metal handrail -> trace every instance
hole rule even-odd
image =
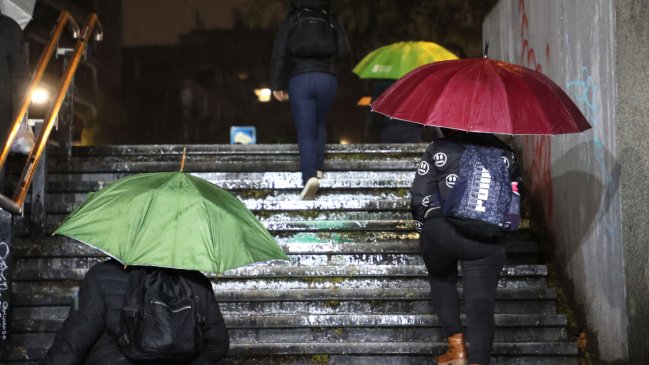
[[[0,155],[0,169],[4,166],[12,145],[20,126],[20,124],[27,112],[31,99],[31,94],[42,78],[62,34],[64,28],[67,24],[72,27],[76,37],[81,30],[68,11],[61,11],[55,27],[53,28],[49,42],[43,51],[37,65],[33,76],[25,92],[24,98],[20,108],[17,114],[13,120],[12,127],[8,135],[2,151]]]
[[[43,126],[28,157],[12,200],[0,193],[0,206],[15,214],[21,214],[28,189],[33,179],[34,172],[42,154],[63,102],[81,58],[85,51],[89,40],[97,27],[96,39],[101,40],[103,30],[96,14],[92,13],[88,18],[78,38],[69,64],[66,68],[60,82],[56,96],[46,115]],[[55,47],[56,42],[50,43],[40,59],[46,61],[43,65],[39,60],[39,65],[36,73],[30,84],[26,98],[21,109],[23,117],[27,109],[32,89],[37,82],[33,81],[38,77],[39,81]],[[19,126],[22,117],[16,119],[0,157],[0,168],[3,167]],[[73,21],[69,14],[64,11],[59,19],[60,23],[63,17],[69,21]],[[60,36],[61,28],[58,23],[52,38]],[[50,44],[53,49],[49,50]]]

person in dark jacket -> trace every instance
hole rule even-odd
[[[497,285],[506,255],[505,247],[498,241],[490,241],[465,235],[442,215],[442,204],[453,187],[458,175],[461,157],[466,145],[473,144],[498,148],[502,150],[502,159],[511,175],[515,175],[514,154],[510,147],[492,134],[467,133],[444,129],[446,137],[434,140],[428,146],[418,167],[411,190],[411,208],[416,228],[420,233],[420,250],[428,271],[433,306],[448,342],[448,351],[437,358],[437,363],[443,365],[489,364],[495,329],[494,312]],[[460,319],[460,304],[457,290],[458,274],[458,260],[462,266],[464,308],[467,318],[467,341],[470,345],[470,353],[466,350],[465,341]]]
[[[422,142],[422,136],[423,126],[419,124],[391,118],[377,113],[372,113],[376,119],[378,119],[379,137],[380,143],[418,143]],[[396,81],[391,79],[374,79],[372,87],[372,100],[376,100],[380,95]]]
[[[23,37],[22,30],[19,24],[10,17],[0,14],[0,127],[0,136],[3,144],[6,139],[8,131],[15,116],[23,100],[25,91],[29,82],[29,73],[27,61],[22,50],[23,44]]]
[[[319,188],[319,178],[323,176],[324,154],[326,139],[326,117],[335,99],[338,84],[337,77],[337,62],[351,54],[346,32],[340,23],[331,12],[331,0],[291,0],[291,10],[280,26],[274,43],[271,61],[270,86],[276,99],[282,101],[286,99],[286,90],[290,96],[289,100],[297,133],[297,141],[300,153],[300,165],[303,188],[300,197],[305,200],[313,200]],[[308,57],[299,57],[289,52],[290,35],[299,14],[304,8],[328,13],[336,38],[336,52],[327,55]]]
[[[71,313],[60,330],[41,365],[74,365],[78,364],[99,365],[138,364],[129,360],[119,348],[115,334],[119,333],[121,311],[128,282],[130,269],[126,269],[116,260],[112,259],[93,266],[87,273],[80,285],[78,297],[78,310]],[[189,364],[214,364],[226,355],[229,349],[229,336],[211,286],[209,279],[199,272],[193,271],[177,270],[191,281],[193,291],[201,301],[207,303],[206,321],[203,326],[203,346]]]

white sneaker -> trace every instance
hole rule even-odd
[[[316,177],[311,177],[306,183],[301,193],[300,194],[300,198],[303,200],[314,200],[316,194],[320,186],[319,179]]]

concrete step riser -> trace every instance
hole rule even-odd
[[[198,173],[217,172],[278,172],[299,171],[300,166],[299,159],[293,158],[282,160],[271,160],[267,158],[255,159],[247,158],[243,159],[219,160],[215,159],[203,159],[199,161],[190,161],[185,163],[185,171]],[[179,161],[170,161],[106,162],[102,160],[96,161],[79,161],[63,162],[47,165],[54,172],[78,173],[93,172],[136,173],[158,171],[178,171],[180,166]],[[324,172],[341,171],[413,171],[420,158],[407,158],[409,159],[379,160],[335,160],[325,161]]]
[[[295,189],[301,186],[301,174],[295,170],[288,172],[189,172],[193,175],[211,182],[222,188],[230,190],[267,189],[279,190],[290,189]],[[332,188],[365,188],[388,189],[402,188],[409,189],[415,174],[415,168],[406,170],[384,171],[367,170],[363,171],[327,171],[321,182],[323,187]],[[94,191],[108,184],[113,181],[134,174],[132,173],[105,173],[97,172],[59,173],[50,170],[48,176],[48,191],[61,192],[83,192]]]
[[[405,220],[385,220],[381,221],[363,220],[327,221],[296,221],[274,222],[261,222],[272,234],[291,233],[318,232],[319,235],[323,231],[336,232],[340,234],[346,234],[355,233],[359,236],[363,236],[369,232],[395,232],[415,236],[414,230],[414,226],[411,219]],[[63,221],[67,216],[67,214],[60,214],[56,215],[47,215],[43,230],[48,233],[52,233]],[[14,232],[19,236],[28,236],[30,227],[26,217],[17,217],[14,221]]]
[[[408,257],[413,256],[420,256],[418,240],[388,240],[376,242],[324,242],[320,243],[312,242],[295,242],[291,239],[276,237],[278,243],[289,257],[315,257],[324,256],[331,257],[357,255],[391,255]],[[32,259],[37,258],[50,258],[106,256],[102,252],[68,237],[58,235],[49,237],[46,244],[39,240],[28,237],[16,237],[14,243],[14,258]],[[529,254],[538,254],[538,247],[537,243],[528,239],[512,239],[504,242],[508,255]]]
[[[350,210],[346,211],[329,209],[330,210],[320,209],[316,210],[310,209],[284,209],[280,206],[286,206],[290,205],[278,202],[276,211],[270,210],[254,210],[249,207],[261,222],[266,224],[276,222],[299,221],[352,221],[356,220],[361,221],[373,220],[377,221],[384,220],[411,220],[412,218],[410,211],[405,209],[398,209],[384,210],[372,209],[376,204],[368,200],[367,210]],[[48,201],[46,208],[49,214],[53,215],[57,214],[69,214],[78,206],[82,203],[82,201],[64,206],[58,206],[56,202]],[[250,205],[256,205],[256,201]],[[292,208],[297,208],[294,204]]]
[[[215,293],[217,299],[221,304],[230,303],[266,303],[317,302],[332,303],[341,301],[374,302],[379,301],[408,303],[417,301],[426,302],[430,299],[431,292],[429,287],[406,289],[382,288],[359,288],[330,290],[326,289],[245,290],[235,291],[219,291]],[[15,305],[32,308],[37,312],[41,306],[69,306],[73,301],[78,289],[78,281],[39,281],[35,282],[15,282],[12,289],[12,300]],[[497,305],[515,305],[520,302],[517,310],[508,313],[515,313],[528,310],[526,304],[550,307],[550,302],[553,306],[557,298],[554,290],[550,289],[501,288],[497,290]],[[460,287],[458,293],[461,299],[463,295]]]
[[[358,343],[370,340],[376,342],[413,342],[420,341],[445,342],[440,327],[430,328],[362,328],[340,327],[338,328],[282,329],[228,329],[233,343],[266,343],[281,342],[285,343],[310,341],[317,342],[343,342]],[[494,342],[557,342],[566,341],[566,330],[561,328],[545,328],[534,330],[527,328],[497,328],[494,337]]]
[[[290,255],[289,260],[268,264],[273,266],[264,266],[260,265],[238,268],[224,273],[219,277],[227,277],[244,275],[259,276],[303,275],[307,274],[313,276],[362,275],[378,275],[382,273],[398,275],[420,275],[425,274],[425,267],[422,257],[416,254],[355,254],[351,255],[339,254],[337,255]],[[14,267],[17,272],[26,272],[53,267],[59,270],[86,268],[95,263],[106,260],[105,255],[97,254],[89,257],[44,258],[40,259],[32,258],[18,258],[14,260]],[[520,267],[529,268],[524,271],[518,270],[514,273],[520,275],[543,275],[546,271],[542,265],[516,265]],[[298,271],[307,267],[314,269],[307,272]],[[511,265],[506,265],[506,270],[513,270]]]
[[[425,277],[418,278],[400,277],[389,279],[361,277],[352,278],[339,276],[316,277],[297,279],[290,277],[221,280],[213,285],[215,291],[266,290],[328,289],[332,290],[374,288],[389,288],[398,287],[404,289],[416,289],[429,288],[429,283]],[[82,279],[88,269],[80,268],[63,270],[50,269],[46,271],[42,270],[17,270],[14,274],[14,281],[70,280],[78,281]],[[498,284],[500,288],[517,288],[542,289],[546,287],[545,278],[522,277],[509,279],[501,278]],[[384,276],[376,274],[380,277]]]
[[[369,340],[376,342],[413,342],[422,341],[441,342],[445,341],[440,327],[394,327],[380,328],[352,327],[348,326],[334,327],[273,328],[231,328],[227,317],[228,313],[223,313],[226,317],[226,324],[232,343],[279,343],[324,342],[347,342],[352,343],[365,342]],[[567,339],[566,328],[550,327],[538,328],[519,326],[521,327],[497,327],[494,338],[494,342],[561,342]],[[62,327],[64,315],[63,317],[54,319],[28,320],[13,319],[11,329],[13,333],[45,332],[55,333]]]
[[[288,315],[297,313],[312,314],[347,314],[362,313],[385,314],[427,314],[434,313],[430,300],[412,301],[406,301],[402,299],[389,301],[378,299],[371,301],[349,301],[333,300],[313,302],[286,301],[278,302],[242,302],[220,303],[223,313],[238,313],[252,315]],[[557,312],[554,302],[548,301],[544,302],[519,300],[521,301],[496,301],[495,312],[501,314],[542,314],[553,315]]]
[[[398,300],[389,301],[377,299],[362,301],[340,300],[312,301],[305,302],[297,301],[283,301],[273,302],[269,301],[247,302],[220,302],[221,311],[226,314],[245,316],[282,315],[300,314],[319,315],[353,315],[359,313],[366,313],[392,315],[429,315],[434,312],[429,300],[410,301]],[[509,314],[532,315],[543,314],[549,316],[555,315],[555,307],[552,301],[532,301],[518,300],[516,301],[496,301],[496,314]],[[55,318],[65,318],[68,314],[68,306],[57,306],[23,307],[15,306],[13,314],[13,318],[17,320],[37,320]],[[75,299],[71,295],[66,303],[71,304]]]
[[[382,365],[436,365],[437,363],[434,359],[437,353],[441,353],[441,348],[431,354],[419,355],[405,355],[376,356],[330,355],[326,354],[297,356],[293,355],[285,355],[261,356],[253,358],[249,357],[230,357],[223,365],[283,365],[287,364],[296,365]],[[514,358],[508,357],[492,357],[491,364],[506,365],[575,365],[576,361],[574,356],[546,356],[542,357],[534,356],[526,356],[522,355]]]

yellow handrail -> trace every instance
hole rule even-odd
[[[40,81],[49,62],[63,31],[64,27],[69,23],[74,30],[75,34],[79,34],[80,28],[68,11],[62,11],[52,32],[51,39],[42,53],[33,76],[25,92],[24,98],[20,108],[13,121],[12,126],[6,140],[0,155],[0,170],[4,165],[15,138],[21,122],[27,112],[31,99],[31,94]]]
[[[54,125],[60,109],[82,56],[95,27],[99,28],[101,33],[101,27],[97,15],[93,13],[88,18],[78,38],[69,64],[66,68],[60,82],[54,102],[46,114],[44,125],[36,139],[35,144],[30,153],[21,175],[17,188],[12,199],[0,194],[0,206],[16,214],[21,214],[28,189],[32,181],[35,169],[38,164],[48,138]],[[21,121],[29,105],[31,92],[42,76],[64,26],[67,21],[74,22],[69,14],[63,10],[60,17],[50,42],[43,53],[36,72],[28,88],[26,97],[19,114],[14,121],[14,124],[6,142],[0,158],[0,168],[3,167]],[[97,38],[102,37],[99,32]]]

